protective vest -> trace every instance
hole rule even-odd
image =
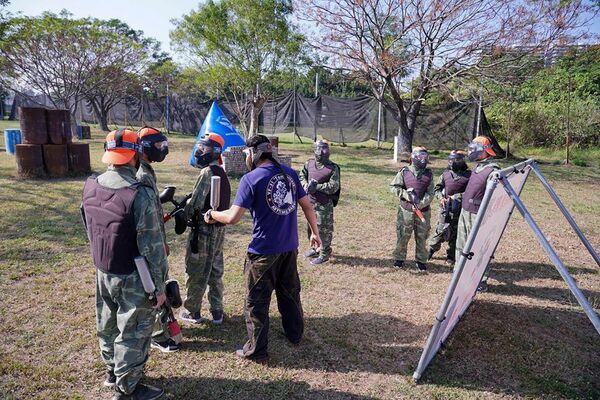
[[[418,178],[407,168],[402,169],[402,174],[404,182],[404,189],[414,188],[415,194],[417,195],[418,199],[422,199],[428,188],[433,178],[431,170],[427,170],[421,174]],[[407,201],[401,198],[401,207],[407,210],[412,211],[412,205]],[[420,210],[423,211],[428,211],[430,207],[428,206]]]
[[[479,173],[473,170],[467,186],[463,194],[462,208],[467,211],[476,214],[478,211],[484,196],[489,175],[493,172],[493,167],[487,167],[479,172]]]
[[[444,170],[442,174],[444,182],[444,186],[446,194],[446,196],[451,196],[458,193],[463,193],[465,190],[469,181],[471,175],[471,171],[466,171],[461,174],[457,173],[453,176],[452,172],[448,170]]]
[[[91,246],[94,265],[102,272],[125,275],[135,271],[134,258],[140,255],[137,245],[137,233],[133,205],[137,192],[138,184],[118,189],[107,188],[99,184],[96,177],[92,176],[88,178],[85,184],[83,194],[83,207],[86,227]]]
[[[316,168],[316,160],[312,159],[308,161],[307,172],[308,170],[308,180],[316,180],[320,184],[328,182],[333,174],[335,166],[329,164],[325,164],[323,168]],[[312,202],[315,202],[321,204],[326,204],[330,201],[331,196],[325,193],[318,191],[314,193],[309,195]]]
[[[230,183],[227,176],[225,172],[221,167],[214,165],[210,165],[209,167],[213,175],[214,176],[218,176],[221,178],[220,183],[220,203],[216,211],[223,211],[229,208],[231,194],[231,190]],[[201,210],[202,215],[211,208],[210,204],[211,192],[210,190],[204,202],[203,208]],[[223,226],[224,224],[218,222],[212,225],[219,226]]]

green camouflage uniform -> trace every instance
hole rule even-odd
[[[472,213],[463,209],[462,208],[457,227],[457,234],[455,260],[458,262],[465,246],[467,239],[477,215],[476,213]],[[492,168],[496,170],[500,169],[499,165],[492,162],[493,158],[491,157],[479,162],[474,169],[474,172],[480,173],[485,168]]]
[[[447,236],[444,230],[445,221],[445,217],[443,213],[443,207],[439,206],[439,217],[437,226],[434,235],[430,238],[428,243],[429,251],[432,254],[440,250],[442,243],[446,241]],[[447,254],[447,259],[454,260],[457,235],[457,227],[460,215],[460,210],[454,213],[450,210],[450,226],[447,228],[449,232]],[[445,183],[443,173],[441,173],[435,185],[434,190],[435,197],[440,200],[444,197],[442,192],[445,188]],[[457,193],[451,196],[452,200],[462,201],[462,193]],[[466,173],[468,169],[460,174],[448,169],[453,179]]]
[[[143,374],[143,369],[148,357],[152,330],[156,315],[151,302],[145,293],[137,271],[127,275],[108,274],[97,269],[96,292],[96,311],[97,331],[102,357],[108,368],[113,371],[117,379],[116,386],[125,394],[132,393]],[[158,294],[164,293],[165,288],[164,284],[168,268],[164,243],[153,189],[140,185],[133,204],[134,218],[137,229],[137,244],[140,254],[146,258]],[[136,170],[132,166],[114,167],[110,166],[107,172],[98,177],[98,184],[109,188],[116,189],[130,186],[136,182]]]
[[[430,228],[430,221],[431,213],[430,209],[422,212],[426,221],[424,223],[411,211],[406,210],[399,205],[397,213],[397,221],[396,225],[397,237],[396,247],[392,255],[395,260],[406,260],[407,250],[408,243],[414,229],[415,233],[416,257],[416,262],[427,263],[428,253],[426,243]],[[392,193],[399,198],[408,199],[404,182],[403,173],[404,168],[398,172],[398,173],[390,184]],[[426,208],[433,201],[434,184],[432,179],[425,193],[417,206],[420,209]],[[417,170],[412,164],[407,167],[417,178],[423,173],[430,171],[429,167],[422,170]]]
[[[164,212],[160,202],[155,171],[151,165],[143,160],[141,160],[136,176],[137,181],[144,185],[152,188],[155,193],[155,198],[156,208],[158,211],[158,217],[160,222],[160,226],[165,245],[167,244],[166,233],[163,216]],[[168,310],[164,307],[158,310],[152,338],[158,342],[163,342],[169,340],[171,337],[168,327]],[[168,280],[168,270],[164,279]]]
[[[191,242],[193,238],[193,232],[189,233],[186,250],[186,283],[187,295],[183,305],[190,313],[201,312],[202,300],[208,284],[209,289],[208,298],[210,305],[210,312],[223,312],[223,296],[224,288],[222,278],[224,272],[223,249],[225,230],[225,226],[218,226],[214,224],[206,224],[200,213],[210,192],[211,186],[211,179],[213,174],[209,166],[202,168],[193,190],[191,199],[184,208],[186,219],[191,219],[197,212],[198,246],[198,253],[192,253]],[[218,161],[212,161],[209,165],[218,165]]]
[[[331,247],[334,228],[334,206],[331,197],[326,204],[321,204],[313,201],[313,207],[316,215],[319,234],[322,242],[319,257],[325,260],[329,259],[332,251]],[[325,164],[315,161],[316,168],[320,169],[327,165],[334,166],[332,174],[328,182],[317,184],[316,190],[330,196],[336,193],[340,188],[340,170],[338,165],[330,161]],[[300,182],[306,190],[309,183],[308,175],[308,167],[309,160],[305,164],[299,176]],[[311,233],[310,225],[307,224],[308,239],[310,239]]]

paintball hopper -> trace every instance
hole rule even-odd
[[[180,293],[179,285],[177,280],[172,279],[165,282],[165,291],[168,303],[169,303],[170,307],[174,308],[178,308],[182,306],[183,302]]]
[[[159,195],[160,203],[163,204],[169,202],[173,200],[176,188],[175,186],[166,186],[163,190]]]
[[[185,217],[183,213],[176,213],[175,216],[175,227],[174,229],[176,234],[179,235],[183,234],[186,230],[187,226],[187,221],[186,223]]]

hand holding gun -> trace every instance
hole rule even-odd
[[[422,223],[426,222],[425,218],[421,210],[417,208],[417,204],[419,203],[419,199],[417,197],[416,193],[414,192],[414,188],[408,188],[409,189],[406,189],[407,198],[408,196],[407,201],[411,204],[412,210],[416,216],[420,219]]]
[[[310,194],[313,194],[317,191],[317,187],[318,183],[316,180],[312,179],[309,183],[307,187],[306,192]]]

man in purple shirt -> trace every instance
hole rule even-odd
[[[250,172],[242,177],[235,199],[231,208],[222,212],[210,210],[205,213],[205,222],[212,223],[236,224],[248,209],[253,219],[253,236],[248,248],[244,269],[246,288],[246,298],[244,310],[248,334],[248,340],[242,349],[236,351],[237,356],[264,364],[268,361],[267,347],[268,343],[269,313],[269,306],[273,290],[275,290],[279,310],[281,314],[284,332],[290,342],[296,344],[301,340],[304,328],[303,312],[300,297],[300,282],[297,269],[298,240],[297,221],[297,203],[301,207],[312,231],[310,242],[312,248],[320,248],[321,242],[318,232],[316,217],[309,198],[303,188],[295,171],[288,167],[282,165],[273,157],[271,145],[268,138],[263,135],[257,135],[247,139],[246,164]]]

